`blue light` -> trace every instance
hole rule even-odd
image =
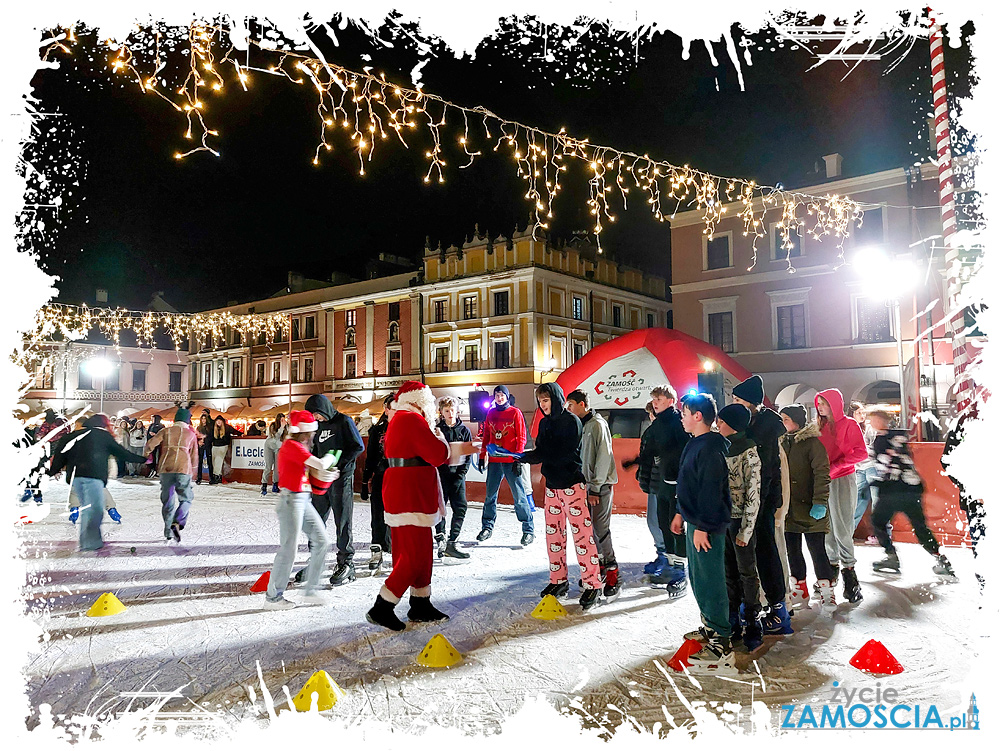
[[[692,396],[697,394],[697,390],[695,388],[691,388],[687,393],[688,393],[688,395]]]

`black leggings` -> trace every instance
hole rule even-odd
[[[806,564],[802,550],[802,539],[804,535],[813,564],[814,572],[818,580],[833,580],[835,573],[826,553],[825,542],[826,534],[822,532],[800,533],[785,531],[785,536],[787,556],[791,575],[797,580],[806,580]]]

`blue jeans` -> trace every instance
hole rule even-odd
[[[486,492],[486,499],[483,506],[482,523],[482,528],[493,530],[497,515],[497,501],[501,480],[505,478],[513,496],[515,512],[524,533],[534,533],[533,519],[522,483],[520,473],[516,471],[513,462],[494,462],[489,463],[487,467]]]
[[[665,553],[665,548],[663,535],[658,523],[657,510],[657,497],[655,493],[649,493],[647,496],[647,526],[653,538],[655,548],[658,553]]]
[[[104,545],[101,533],[101,525],[104,514],[104,494],[105,484],[101,479],[82,477],[75,477],[72,484],[72,488],[79,500],[80,506],[79,533],[79,550],[84,551],[98,550]]]
[[[870,467],[863,470],[856,470],[855,476],[858,487],[858,494],[857,503],[854,516],[854,528],[856,529],[869,505],[874,505],[878,498],[878,488],[870,484],[878,475],[878,471],[876,467]]]
[[[280,546],[271,571],[266,597],[270,600],[276,600],[283,595],[290,577],[298,544],[299,532],[304,531],[310,543],[310,558],[306,573],[306,594],[315,593],[324,564],[329,543],[323,521],[312,503],[310,492],[294,493],[282,488],[275,509],[278,517]]]
[[[181,530],[185,528],[189,510],[193,497],[193,490],[191,484],[191,476],[187,474],[167,472],[160,475],[161,490],[160,495],[164,525],[164,536],[170,540],[171,535],[170,530],[171,525],[176,522]]]

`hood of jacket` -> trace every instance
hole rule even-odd
[[[797,443],[812,438],[820,438],[820,432],[818,424],[815,422],[810,422],[801,429],[790,435],[793,441]]]
[[[323,394],[314,394],[308,398],[305,404],[305,409],[315,415],[318,413],[324,415],[328,422],[337,412],[328,398]]]
[[[832,422],[836,423],[847,417],[844,411],[844,399],[842,394],[836,387],[818,392],[814,399],[814,404],[818,412],[819,408],[818,403],[821,397],[829,403],[833,414]]]
[[[556,382],[542,383],[537,389],[549,393],[551,401],[551,409],[550,416],[557,417],[565,410],[565,395],[560,385]],[[538,398],[536,393],[536,403]]]
[[[756,445],[755,441],[747,437],[744,431],[740,431],[729,436],[726,440],[729,440],[729,447],[727,452],[727,456],[732,457],[738,456]]]

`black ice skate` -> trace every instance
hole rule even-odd
[[[936,556],[937,561],[932,570],[937,575],[946,577],[957,578],[951,564],[944,554]]]
[[[901,569],[898,557],[895,551],[890,551],[884,559],[877,561],[873,564],[873,571],[881,573],[888,573],[899,574]]]
[[[430,597],[418,597],[410,595],[410,606],[407,615],[408,620],[415,623],[445,621],[449,619],[448,615],[440,611],[430,603]]]
[[[849,568],[845,567],[842,572],[844,587],[844,596],[847,601],[853,604],[860,602],[863,598],[859,583],[854,568]]]
[[[470,554],[458,549],[456,541],[448,541],[442,554],[442,557],[451,559],[466,560],[470,558]]]
[[[356,580],[356,574],[353,564],[348,563],[338,564],[333,574],[330,578],[330,583],[335,586],[339,586]]]
[[[585,611],[590,610],[598,604],[601,589],[585,589],[582,594],[579,601],[582,610]]]
[[[569,588],[568,580],[556,583],[549,583],[542,591],[540,596],[544,598],[550,594],[558,599],[564,597],[568,594]]]
[[[380,570],[383,563],[383,556],[381,546],[373,543],[370,547],[370,552],[371,556],[368,562],[368,570],[376,573]]]

